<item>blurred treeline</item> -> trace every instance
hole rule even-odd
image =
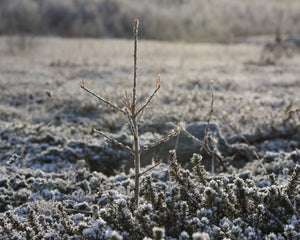
[[[273,34],[279,26],[283,34],[291,35],[300,35],[300,0],[294,0],[178,0],[61,0],[0,0],[0,35],[12,35],[21,34],[72,37],[109,37],[126,38],[131,37],[134,16],[139,17],[141,24],[140,37],[146,39],[200,41],[229,42],[242,37]]]

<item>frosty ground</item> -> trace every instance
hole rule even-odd
[[[153,227],[166,227],[166,238],[184,236],[184,231],[172,234],[173,229],[154,220],[144,227],[144,235],[135,230],[129,234],[125,226],[116,226],[109,220],[108,213],[103,213],[100,206],[106,206],[109,196],[116,195],[120,207],[131,197],[132,159],[128,153],[93,133],[92,128],[99,128],[112,133],[114,137],[126,143],[130,142],[129,129],[122,115],[102,106],[96,99],[81,90],[78,83],[84,78],[86,86],[121,106],[125,91],[131,91],[133,63],[133,43],[129,40],[117,40],[34,38],[27,42],[23,39],[0,37],[0,159],[1,163],[0,198],[0,213],[9,212],[21,217],[30,209],[44,218],[51,217],[47,233],[49,239],[61,239],[65,233],[71,238],[75,233],[66,233],[67,226],[54,228],[52,215],[57,214],[61,218],[59,203],[68,210],[72,222],[90,221],[84,227],[86,236],[96,223],[104,225],[98,238],[109,238],[112,234],[121,235],[126,239],[135,233],[138,238],[155,237],[151,232]],[[286,184],[300,158],[299,112],[293,111],[300,107],[300,55],[295,52],[291,58],[283,57],[274,64],[259,61],[264,41],[253,40],[246,43],[222,45],[216,44],[196,44],[139,41],[138,66],[138,98],[141,103],[154,89],[156,80],[159,73],[162,85],[157,96],[141,120],[142,145],[163,136],[174,126],[182,122],[196,135],[207,121],[211,107],[211,81],[213,81],[214,111],[211,121],[216,127],[214,140],[226,166],[227,172],[215,161],[215,175],[207,175],[211,182],[225,174],[229,180],[238,176],[243,180],[252,179],[261,189],[270,185],[268,174],[274,173],[280,187]],[[175,138],[166,146],[160,146],[144,157],[143,166],[159,161],[168,162],[168,151],[176,144]],[[168,166],[162,165],[148,174],[153,177],[158,194],[162,189],[170,189]],[[183,136],[178,142],[178,160],[182,167],[191,170],[190,160],[194,150],[186,149]],[[299,205],[292,221],[284,226],[294,226],[294,231],[299,231]],[[202,231],[215,234],[212,230],[196,226],[184,229],[191,238],[192,232]],[[144,215],[155,210],[154,202],[150,208],[144,196]],[[211,157],[203,155],[203,163],[211,173]],[[261,238],[271,234],[267,229],[252,231]],[[16,237],[27,230],[16,227],[10,218],[9,222],[16,230]],[[231,227],[244,225],[236,222],[230,225],[227,220],[220,220],[219,228],[227,222]],[[49,204],[53,206],[48,212],[39,204]],[[62,235],[51,236],[53,228]],[[209,218],[209,213],[200,212],[201,217]],[[194,152],[199,153],[200,147],[195,145]],[[89,216],[92,211],[98,216]],[[283,234],[284,227],[277,234]],[[105,219],[102,223],[98,215]],[[132,212],[135,218],[140,218]]]

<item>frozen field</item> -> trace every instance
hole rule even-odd
[[[130,142],[129,129],[124,116],[107,108],[80,88],[79,83],[84,78],[85,86],[122,107],[121,97],[131,90],[133,74],[133,42],[129,40],[110,40],[46,38],[21,39],[0,37],[0,161],[1,165],[0,196],[0,214],[17,209],[20,216],[24,205],[43,201],[62,202],[66,208],[70,207],[66,201],[76,202],[72,218],[74,222],[84,219],[92,209],[84,204],[104,201],[105,196],[94,190],[92,184],[105,182],[106,177],[102,173],[110,177],[106,186],[117,189],[114,184],[119,181],[130,181],[132,160],[128,153],[93,133],[91,129],[96,128],[113,133],[114,137],[125,143]],[[263,46],[259,40],[248,43],[223,45],[215,44],[193,44],[150,41],[140,41],[138,53],[138,102],[143,102],[153,91],[159,73],[161,80],[161,88],[140,122],[142,145],[164,136],[172,127],[170,123],[177,125],[182,121],[187,125],[186,129],[196,136],[208,119],[211,108],[211,81],[213,81],[214,111],[211,121],[217,126],[212,132],[216,148],[220,153],[227,172],[216,159],[214,167],[216,174],[242,175],[246,179],[251,175],[255,182],[262,181],[260,187],[265,187],[263,179],[268,179],[267,175],[273,173],[284,184],[300,159],[300,122],[299,118],[300,98],[300,54],[295,52],[292,57],[283,57],[274,64],[259,61]],[[194,152],[199,153],[200,146],[181,136],[178,142],[178,161],[185,167],[190,168],[189,160]],[[167,164],[168,151],[175,146],[176,138],[167,143],[157,147],[142,158],[142,166],[161,160]],[[85,190],[83,186],[87,182],[83,175],[74,177],[81,163],[88,169],[85,173],[96,170],[100,172],[89,178],[90,190]],[[56,186],[62,172],[61,181],[69,187],[73,184],[83,189],[84,196],[75,195]],[[118,231],[126,240],[126,226],[113,227],[107,224],[107,239],[111,234],[110,229]],[[211,170],[211,156],[203,154],[203,162],[209,172]],[[6,192],[17,192],[24,188],[28,190],[23,196],[14,198]],[[261,237],[271,234],[266,226],[256,233]],[[144,227],[144,236],[152,237],[150,228]],[[281,223],[287,226],[291,223],[299,232],[299,222]],[[12,187],[10,181],[24,182],[18,187]],[[142,235],[136,231],[129,233],[142,239]],[[166,226],[166,236],[172,236],[170,228]],[[208,231],[196,227],[187,231]],[[84,215],[75,221],[74,213]],[[40,181],[44,182],[38,188],[32,187]],[[294,218],[300,214],[298,205]],[[167,167],[163,164],[161,172],[166,171]],[[94,222],[90,222],[86,229],[90,228]],[[125,196],[130,196],[130,193],[121,192]],[[55,228],[51,225],[46,233]],[[8,166],[9,159],[15,162]],[[98,213],[108,222],[104,214]],[[43,212],[41,216],[50,216]]]

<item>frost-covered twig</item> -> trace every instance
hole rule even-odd
[[[211,100],[210,110],[207,122],[206,128],[204,134],[204,141],[200,149],[200,153],[206,146],[207,149],[207,143],[209,128],[210,124],[214,111],[214,90],[213,81],[211,80],[210,84]]]
[[[134,37],[134,58],[133,75],[134,73],[133,80],[132,97],[132,105],[131,109],[132,113],[135,113],[136,111],[137,94],[136,95],[137,89],[137,50],[138,36],[138,32],[139,22],[138,18],[135,18],[134,25],[133,33]]]
[[[121,147],[122,148],[126,149],[130,152],[133,153],[134,151],[133,149],[125,145],[109,136],[102,131],[101,130],[93,129],[93,131],[104,137],[111,142]]]
[[[264,209],[269,216],[276,222],[280,225],[283,230],[284,228],[284,224],[273,214],[269,211],[262,199],[261,200],[261,204],[263,205]]]
[[[298,216],[298,214],[296,206],[294,206],[286,194],[284,194],[284,197],[286,201],[290,207],[292,209],[293,209],[294,214],[297,218]],[[299,221],[300,223],[300,220]]]
[[[171,131],[168,135],[163,138],[156,141],[145,146],[140,149],[140,153],[160,144],[163,143],[167,142],[168,140],[175,136],[179,134],[180,131],[178,129],[174,129],[176,130]]]
[[[179,130],[179,134],[181,132],[185,134],[186,136],[190,138],[194,141],[199,143],[201,146],[201,151],[204,149],[209,155],[217,157],[219,160],[221,165],[224,169],[225,170],[227,169],[223,161],[223,158],[218,152],[211,149],[210,148],[205,142],[200,140],[194,136],[185,129],[184,123],[179,123],[178,127],[176,124],[175,124],[171,122],[169,124],[174,127],[175,127]],[[177,148],[178,140],[177,138],[176,142],[175,151]]]
[[[110,102],[110,101],[103,98],[92,91],[85,87],[84,81],[83,79],[80,83],[80,87],[90,94],[94,96],[101,101],[109,106],[115,110],[117,110],[123,113],[124,114],[126,114],[125,110],[124,110],[120,108],[116,105]]]
[[[203,142],[194,136],[185,129],[182,129],[182,132],[187,136],[196,142],[201,143],[199,144],[204,144],[204,142]]]
[[[153,93],[144,104],[137,112],[136,115],[138,115],[143,112],[143,111],[147,106],[148,105],[149,105],[152,99],[157,92],[160,88],[160,76],[159,74],[158,79],[156,83],[155,89]]]
[[[162,163],[160,162],[158,162],[158,163],[152,166],[146,170],[141,173],[140,174],[141,177],[143,175],[150,171]]]

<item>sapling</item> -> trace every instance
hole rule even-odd
[[[213,119],[214,107],[214,82],[212,81],[211,80],[210,85],[211,101],[210,106],[210,110],[206,126],[204,133],[203,141],[202,141],[193,135],[185,129],[185,123],[181,122],[177,127],[175,124],[171,123],[170,124],[180,130],[181,132],[194,141],[199,143],[201,145],[200,149],[200,153],[204,151],[203,150],[212,157],[211,168],[211,172],[214,176],[215,158],[217,158],[218,159],[220,163],[223,168],[223,170],[227,171],[227,169],[223,160],[223,158],[217,149],[215,141],[211,138],[211,132],[210,128],[212,117]],[[180,135],[178,135],[177,138],[175,150],[177,150],[177,147]]]
[[[160,88],[161,84],[159,75],[156,83],[155,88],[153,92],[141,107],[137,105],[137,54],[138,32],[138,28],[139,22],[137,18],[135,18],[133,33],[134,37],[134,54],[133,79],[132,94],[128,96],[127,91],[124,97],[121,99],[124,105],[124,108],[119,107],[115,104],[104,98],[98,95],[86,87],[83,79],[80,84],[81,88],[88,92],[99,100],[113,109],[122,113],[127,117],[131,132],[133,136],[133,146],[128,146],[114,139],[107,134],[101,130],[94,129],[94,131],[104,137],[108,140],[125,149],[134,155],[135,179],[134,199],[136,207],[138,207],[139,203],[140,181],[140,177],[161,163],[158,163],[143,172],[140,172],[140,167],[141,153],[159,144],[167,141],[178,134],[180,130],[176,129],[172,130],[167,136],[159,140],[142,147],[140,146],[139,139],[139,131],[138,122],[141,117],[153,98]]]

